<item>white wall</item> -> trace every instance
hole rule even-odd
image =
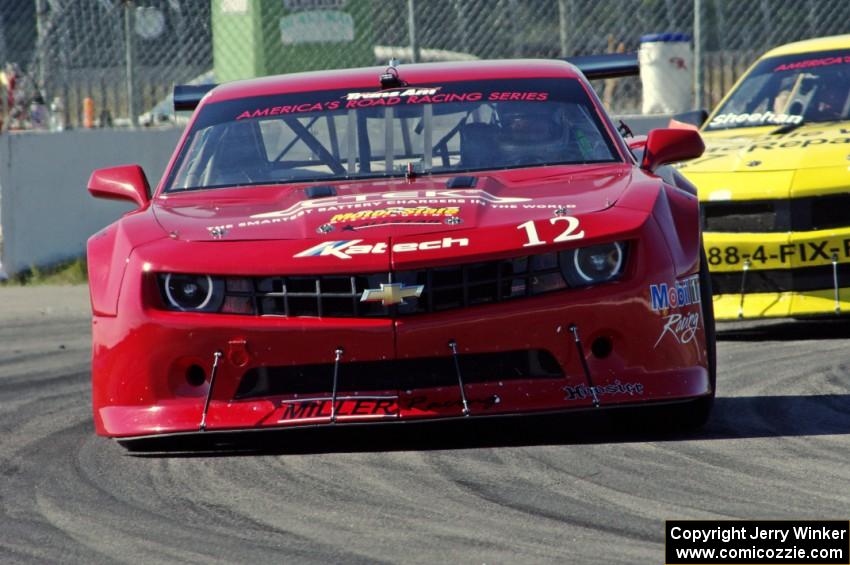
[[[137,163],[143,166],[152,187],[157,185],[180,134],[180,129],[130,131],[110,130],[81,130],[52,133],[13,133],[0,136],[0,230],[2,234],[2,248],[0,252],[0,271],[10,275],[35,265],[40,266],[83,255],[87,238],[132,208],[133,204],[92,198],[85,188],[92,169],[125,164]]]

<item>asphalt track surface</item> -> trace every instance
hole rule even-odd
[[[45,563],[54,562],[203,563],[266,562],[299,563],[457,562],[472,563],[662,563],[664,519],[850,519],[850,322],[764,322],[723,326],[719,346],[719,394],[713,418],[701,432],[682,435],[633,426],[626,432],[600,413],[570,417],[371,429],[342,429],[266,435],[262,441],[217,452],[130,455],[114,442],[93,436],[90,411],[88,302],[85,287],[0,288],[0,562]]]

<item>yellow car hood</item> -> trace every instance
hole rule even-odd
[[[706,148],[704,155],[698,159],[683,163],[679,167],[682,173],[697,186],[701,200],[729,200],[795,197],[836,192],[846,192],[850,184],[850,122],[807,124],[786,133],[772,134],[779,126],[760,127],[701,132]]]
[[[850,122],[804,125],[787,133],[772,134],[779,126],[748,128],[701,132],[707,149],[701,158],[683,164],[682,170],[690,172],[747,172],[798,169],[843,164],[849,164],[850,146]]]

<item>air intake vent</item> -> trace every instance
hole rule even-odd
[[[323,198],[327,197],[336,196],[337,192],[336,187],[328,185],[319,185],[315,186],[306,187],[304,191],[307,197],[311,199],[319,198]]]
[[[348,392],[395,389],[408,390],[457,385],[452,357],[342,363],[339,369],[338,392]],[[534,349],[492,353],[460,354],[458,358],[465,384],[532,379],[544,379],[563,378],[563,370],[553,355],[547,350]],[[334,364],[322,364],[252,368],[244,374],[235,397],[241,399],[278,395],[327,393],[332,389]]]
[[[472,188],[476,186],[477,182],[477,177],[471,176],[457,176],[450,178],[447,182],[447,187],[451,189]]]

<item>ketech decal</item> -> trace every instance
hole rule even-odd
[[[589,387],[583,384],[576,386],[566,386],[562,389],[567,395],[564,399],[569,401],[593,398],[595,392],[596,397],[600,397],[604,395],[611,396],[625,395],[628,396],[643,395],[644,391],[644,385],[640,383],[622,383],[617,379],[613,383],[606,385],[600,385]]]
[[[381,242],[375,244],[357,245],[364,240],[356,240],[337,240],[325,241],[293,256],[297,258],[323,256],[331,256],[341,259],[351,259],[352,255],[375,254],[385,254],[389,247],[387,243]],[[392,246],[391,251],[397,253],[443,249],[454,247],[467,247],[470,241],[466,238],[459,238],[443,237],[445,238],[430,241],[397,243]]]
[[[672,308],[678,308],[694,304],[700,304],[701,300],[700,293],[700,287],[698,275],[695,275],[676,282],[671,287],[667,283],[651,284],[649,288],[651,307],[652,311],[666,310]]]

